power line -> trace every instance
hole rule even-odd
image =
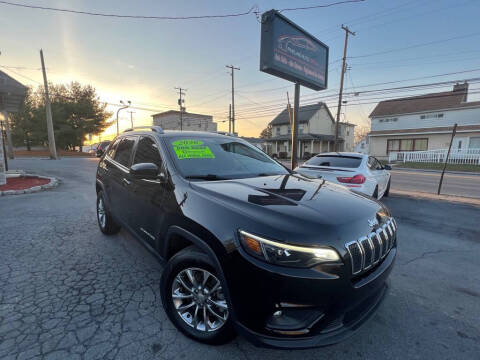
[[[259,115],[265,113],[270,113],[274,112],[277,113],[283,110],[285,104],[279,104],[279,105],[267,107],[264,107],[260,110],[251,109],[244,111],[239,112],[240,117],[247,115]],[[404,95],[399,96],[393,99],[412,99],[419,96],[423,98],[437,97],[450,96],[450,93],[445,95],[444,94],[418,95],[409,98]],[[389,93],[377,93],[374,97],[364,98],[361,100],[388,100],[393,98],[391,96],[385,97],[379,97],[380,95],[384,95]],[[324,102],[331,108],[337,108],[337,106],[331,106],[335,104],[334,103],[334,96],[329,97],[320,99],[320,102]],[[315,104],[319,102],[318,100],[309,100],[309,102],[303,102],[302,106]],[[474,78],[472,79],[467,79],[468,82],[472,83],[476,83],[480,82],[480,78]],[[421,85],[417,85],[414,90],[418,90]],[[460,82],[457,80],[449,83],[450,84]],[[349,105],[357,104],[361,103],[353,103],[349,102]],[[444,87],[447,83],[443,83],[442,83]],[[347,100],[352,100],[352,97]],[[326,101],[331,101],[327,104]],[[375,90],[380,91],[381,89]],[[327,100],[330,98],[332,100]]]
[[[349,59],[360,58],[375,56],[379,55],[388,54],[394,52],[406,50],[420,47],[427,46],[440,43],[466,38],[480,35],[480,32],[474,32],[476,33],[472,33],[449,38],[437,40],[419,44],[417,44],[405,47],[387,50],[385,51],[376,52],[368,54],[354,56],[350,56]]]
[[[386,82],[382,82],[357,86],[354,92],[348,92],[344,95],[354,95],[358,93],[366,92],[368,91],[360,89],[381,85],[386,85],[417,80],[447,76],[480,71],[480,68],[473,69],[467,70],[448,73],[436,74],[435,75],[418,77],[400,80]],[[311,94],[303,97],[304,100],[307,96],[310,100],[321,100],[325,99],[325,95]],[[283,102],[274,104],[268,106],[263,105],[270,103],[268,102],[264,102],[262,107],[263,110],[265,107],[283,105]],[[422,86],[420,85],[410,85],[412,86],[400,87],[403,89]],[[247,111],[256,111],[257,107],[249,107]],[[381,91],[386,89],[375,89],[368,92]],[[390,88],[387,90],[396,90],[399,88]],[[334,89],[329,91],[330,93],[338,90]],[[333,95],[329,96],[326,96],[331,98]],[[427,85],[433,85],[434,83]],[[242,113],[242,111],[239,112]]]
[[[245,16],[250,14],[259,15],[260,11],[257,5],[252,6],[248,11],[228,14],[191,15],[187,16],[164,16],[142,15],[134,15],[124,14],[108,13],[85,11],[62,8],[40,6],[6,1],[0,1],[0,4],[11,6],[38,10],[59,12],[101,17],[148,20],[185,20],[208,19],[228,18]],[[328,7],[350,3],[356,3],[366,1],[364,0],[347,0],[343,1],[339,1],[328,4],[305,7],[291,8],[280,9],[279,12],[294,11]]]
[[[140,15],[130,15],[109,13],[105,13],[85,11],[61,8],[39,6],[20,3],[9,2],[5,1],[0,1],[0,5],[1,4],[18,7],[41,10],[50,11],[69,13],[85,15],[102,17],[123,18],[135,19],[166,20],[185,20],[198,19],[221,18],[237,17],[252,14],[256,11],[258,11],[256,6],[252,6],[248,11],[244,12],[228,14],[203,15],[183,16],[162,16]]]
[[[304,7],[291,8],[287,8],[279,10],[279,12],[294,11],[302,10],[306,10],[320,8],[325,8],[333,6],[338,5],[349,3],[354,3],[363,2],[366,0],[347,0],[345,1],[341,1],[333,3],[321,5],[316,5]]]

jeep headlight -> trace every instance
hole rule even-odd
[[[270,240],[254,235],[242,230],[239,231],[241,244],[244,250],[249,254],[264,261],[277,265],[296,267],[311,267],[318,264],[336,262],[340,261],[340,257],[334,249],[326,247],[306,247],[286,244]]]

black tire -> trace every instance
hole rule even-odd
[[[182,318],[174,304],[173,293],[173,288],[177,275],[189,269],[193,268],[201,270],[205,270],[214,275],[215,279],[211,278],[213,280],[219,280],[221,288],[225,288],[217,273],[214,263],[207,254],[202,252],[197,248],[192,246],[182,250],[173,256],[168,262],[162,274],[160,286],[162,302],[167,315],[174,325],[183,333],[187,336],[199,342],[216,345],[227,343],[235,337],[235,333],[230,314],[227,313],[225,322],[218,329],[209,331],[200,330],[190,325]],[[195,301],[193,300],[182,300],[186,303]],[[215,319],[210,313],[207,313],[211,316]]]
[[[97,221],[100,229],[104,234],[109,235],[115,234],[119,232],[121,228],[113,219],[106,205],[102,191],[98,191],[97,196],[96,208],[97,216]],[[103,204],[104,218],[104,222],[100,212]]]
[[[390,196],[389,195],[390,186],[391,180],[389,180],[386,191],[385,191],[383,196],[386,197]]]
[[[378,199],[378,187],[377,185],[372,195],[373,198]]]

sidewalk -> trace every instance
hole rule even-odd
[[[390,195],[394,197],[407,197],[419,199],[436,200],[452,202],[466,204],[471,205],[480,206],[480,198],[472,198],[460,196],[450,195],[438,195],[431,193],[416,191],[396,190],[390,189]]]

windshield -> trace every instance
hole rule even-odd
[[[273,175],[283,175],[288,174],[287,170],[258,149],[250,145],[236,139],[228,139],[221,137],[194,137],[190,136],[182,137],[167,138],[168,145],[168,149],[174,158],[178,168],[185,178],[204,180],[213,180],[230,179],[251,177]]]
[[[320,155],[312,158],[305,163],[306,166],[310,165],[311,166],[339,167],[344,168],[358,168],[361,164],[362,158],[350,156],[324,156]]]

